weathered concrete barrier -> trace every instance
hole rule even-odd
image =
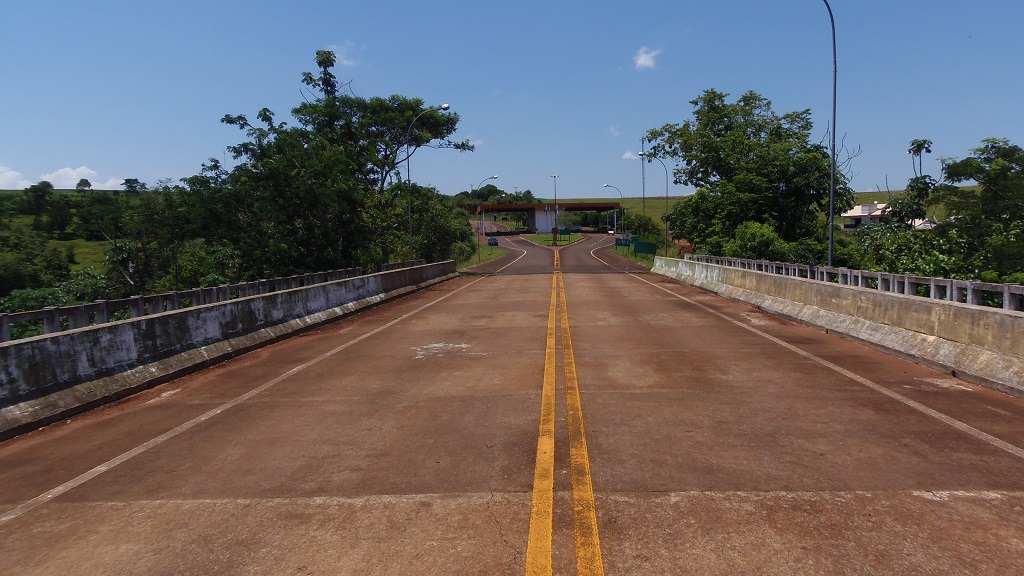
[[[197,370],[355,311],[457,276],[454,262],[449,261],[363,276],[141,317],[0,344],[0,439],[7,438]]]
[[[692,261],[657,257],[652,271],[722,295],[749,303],[769,312],[833,331],[845,336],[885,348],[899,354],[968,379],[1024,397],[1024,313],[1016,311],[911,296],[790,276],[786,276]]]

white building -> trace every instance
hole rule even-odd
[[[842,214],[843,230],[847,230],[851,231],[864,224],[880,224],[886,204],[875,202],[871,204],[862,204]]]

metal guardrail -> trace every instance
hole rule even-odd
[[[1003,308],[1007,310],[1024,311],[1024,286],[1017,284],[1001,284],[907,275],[834,267],[821,266],[687,254],[684,259],[704,263],[809,279],[865,288],[872,288],[889,292],[968,304]]]
[[[11,325],[26,322],[42,321],[43,334],[51,334],[78,328],[111,322],[113,318],[120,316],[133,318],[195,306],[210,304],[246,297],[341,280],[362,275],[361,268],[351,268],[304,275],[274,278],[245,283],[234,284],[114,300],[106,300],[73,306],[51,307],[39,310],[0,314],[0,342],[11,341]]]

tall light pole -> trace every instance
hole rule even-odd
[[[602,187],[610,187],[616,190],[619,194],[623,204],[622,208],[624,213],[624,197],[621,191],[615,186],[606,183]],[[615,218],[613,228],[614,232],[618,234],[617,221],[617,215],[618,211],[617,210],[614,212]]]
[[[665,218],[666,234],[665,255],[667,258],[668,250],[668,241],[669,227],[668,223],[669,203],[669,173],[666,165],[659,157],[652,154],[642,154],[643,157],[656,159],[661,163],[665,171],[666,182],[665,203]]]
[[[558,229],[558,215],[557,192],[557,181],[558,175],[551,175],[554,183],[554,220],[555,236],[554,245],[557,245],[557,240],[560,233]]]
[[[827,0],[823,0],[828,12],[831,26],[833,61],[833,70],[832,119],[830,149],[831,161],[829,212],[828,224],[829,228],[828,245],[828,265],[830,268],[833,264],[834,240],[834,212],[835,180],[837,164],[836,149],[837,68],[837,57],[835,27],[833,13]]]
[[[439,105],[430,107],[425,109],[418,114],[410,124],[407,130],[404,141],[406,149],[406,157],[405,161],[407,170],[408,204],[408,215],[409,237],[410,258],[414,257],[413,232],[412,201],[412,186],[410,172],[410,163],[411,157],[409,143],[412,128],[416,121],[424,114],[430,111],[449,111],[450,105],[446,103]]]
[[[484,222],[485,224],[485,217],[483,208],[483,204],[481,202],[481,208],[480,231],[481,235],[484,235],[485,231]],[[475,189],[479,189],[482,187],[483,183],[489,180],[496,179],[499,177],[497,175],[493,175],[488,177],[484,179],[477,185]]]
[[[646,215],[646,188],[645,167],[645,163],[641,162],[642,191],[642,214]],[[640,142],[641,144],[641,151],[639,155],[641,158],[645,156],[645,138],[641,138]]]

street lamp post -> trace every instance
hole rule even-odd
[[[406,159],[408,198],[408,215],[409,237],[410,258],[414,257],[413,232],[412,201],[412,186],[410,172],[410,162],[411,158],[409,142],[411,131],[416,121],[424,114],[430,111],[449,111],[450,105],[446,103],[439,105],[430,107],[425,109],[418,114],[410,124],[405,135]]]
[[[483,204],[481,204],[480,207],[481,214],[480,221],[479,230],[481,237],[481,239],[485,237],[484,228],[485,219],[484,215]],[[475,189],[480,189],[484,183],[488,180],[496,179],[499,177],[497,175],[493,175],[488,177],[484,179],[477,185]],[[480,263],[482,259],[481,252],[482,252],[482,248],[478,246],[478,263]]]
[[[669,173],[666,165],[659,157],[652,154],[643,154],[644,157],[658,160],[662,165],[665,171],[666,182],[665,205],[665,219],[666,233],[665,254],[666,258],[668,254],[668,244],[669,240],[668,236],[669,232],[668,216],[669,210]]]
[[[479,181],[481,182],[477,184],[474,190],[478,190],[483,186],[483,182],[490,180],[496,179],[498,177],[498,173],[493,176],[488,176]],[[481,240],[484,236],[483,231],[483,204],[480,204],[480,236]],[[477,250],[476,255],[476,261],[479,262],[480,260],[480,250]]]
[[[557,181],[558,175],[551,175],[554,183],[554,210],[555,214],[554,219],[555,236],[554,240],[553,245],[557,246],[558,237],[560,233],[558,226],[558,214],[557,191]]]
[[[624,204],[624,197],[621,191],[615,186],[606,183],[602,187],[610,187],[616,190],[620,194],[620,198]],[[616,234],[618,233],[617,222],[617,215],[618,211],[616,210],[614,213],[615,218],[614,220],[613,229]],[[624,212],[624,206],[623,207],[622,207]]]
[[[833,13],[827,0],[823,0],[828,12],[831,26],[833,61],[832,106],[832,119],[830,149],[831,163],[829,207],[829,214],[828,223],[829,227],[828,254],[828,266],[833,266],[834,236],[834,212],[835,180],[837,164],[836,149],[837,69],[837,57],[835,27]]]
[[[646,178],[645,163],[641,161],[641,176],[642,184],[641,188],[642,194],[642,214],[646,215]],[[645,138],[640,138],[641,148],[639,155],[642,159],[646,155],[645,148]]]

